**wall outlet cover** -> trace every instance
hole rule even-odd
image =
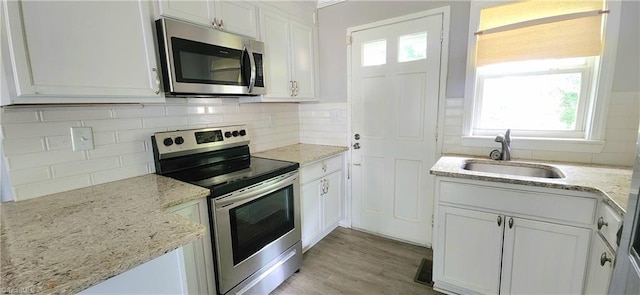
[[[73,151],[77,151],[90,150],[94,149],[94,140],[91,127],[71,127],[71,131],[72,145]]]

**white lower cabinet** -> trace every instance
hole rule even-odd
[[[592,229],[588,222],[593,222],[597,200],[583,193],[569,195],[554,193],[550,190],[537,188],[530,191],[523,190],[521,186],[504,184],[493,187],[480,181],[456,182],[438,178],[436,187],[437,195],[437,206],[435,222],[434,261],[434,283],[437,290],[462,294],[582,294],[586,284]],[[577,212],[560,215],[548,208],[549,204],[555,204],[559,207],[573,208],[571,201],[575,202],[573,209],[580,208],[588,212]]]
[[[609,286],[615,258],[614,251],[610,249],[604,239],[599,235],[594,235],[590,257],[589,276],[587,280],[586,290],[585,294],[607,294]]]
[[[211,233],[210,229],[207,202],[207,198],[193,201],[173,207],[171,211],[188,219],[191,221],[205,225],[207,229],[205,236],[182,247],[183,258],[184,262],[188,294],[216,294],[215,277],[213,266],[213,255],[211,243]]]
[[[311,164],[300,169],[301,180],[304,182],[301,184],[302,222],[302,241],[303,251],[307,250],[336,228],[343,217],[342,209],[343,199],[343,176],[341,166],[333,163],[342,163],[342,155],[332,158]],[[328,169],[326,167],[334,167],[334,170]],[[309,180],[310,176],[315,178]]]

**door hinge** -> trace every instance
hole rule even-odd
[[[438,140],[438,133],[439,135],[438,130],[438,125],[435,126],[435,131],[434,135],[436,143]]]
[[[434,228],[434,216],[432,213],[432,217],[431,222],[432,228]]]
[[[441,29],[440,39],[441,43],[443,43],[444,35],[444,31],[445,30]]]
[[[354,38],[350,35],[349,35],[347,36],[346,37],[346,45],[352,45],[353,39]]]

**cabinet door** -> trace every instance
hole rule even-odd
[[[123,102],[163,101],[160,94],[153,36],[150,1],[6,1],[8,15],[9,43],[18,98],[13,103]]]
[[[578,294],[582,293],[586,270],[586,266],[591,230],[587,229],[517,218],[508,217],[505,227],[502,274],[502,279],[500,293],[505,294]]]
[[[443,283],[464,288],[461,292],[470,293],[497,294],[499,290],[502,243],[504,224],[504,217],[500,215],[456,208],[439,205],[437,239],[434,250],[434,281],[436,285]]]
[[[285,17],[265,10],[261,10],[261,34],[262,40],[265,44],[265,55],[266,57],[264,62],[267,93],[266,97],[287,98],[292,96],[292,80],[290,66],[290,59],[289,20]]]
[[[214,18],[214,2],[210,1],[202,1],[204,0],[196,1],[172,0],[159,0],[160,15],[184,20],[208,26],[212,26],[212,22]]]
[[[323,229],[326,230],[337,225],[342,218],[342,197],[341,199],[342,191],[342,176],[341,171],[337,171],[323,178],[326,188],[326,193],[322,195],[323,207],[323,214],[324,218],[323,223]]]
[[[212,294],[216,293],[214,282],[213,262],[211,245],[209,224],[206,200],[203,200],[193,203],[186,204],[186,206],[179,206],[180,209],[173,211],[177,214],[182,216],[191,221],[203,224],[207,227],[207,235],[201,239],[191,242],[183,247],[185,270],[187,281],[187,287],[190,294]]]
[[[589,259],[589,273],[586,286],[585,294],[607,294],[611,278],[615,256],[606,243],[599,235],[595,235],[592,241],[592,248]],[[607,260],[611,258],[611,261]]]
[[[301,205],[302,233],[302,245],[304,250],[311,246],[315,239],[321,234],[323,229],[322,218],[322,206],[321,191],[322,181],[319,179],[306,184],[301,187]]]
[[[246,36],[253,38],[257,38],[257,7],[249,2],[239,1],[230,1],[226,0],[217,2],[215,7],[217,18],[223,22],[223,30],[229,32]]]
[[[310,99],[315,98],[315,59],[314,32],[312,28],[296,22],[291,21],[291,37],[292,77],[294,81],[296,89],[295,92],[295,98],[306,99]]]

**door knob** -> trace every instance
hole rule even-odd
[[[355,134],[354,136],[355,140],[359,140],[360,138],[360,134]]]
[[[356,149],[360,149],[360,144],[359,143],[355,143],[354,145],[353,143],[353,148]]]

